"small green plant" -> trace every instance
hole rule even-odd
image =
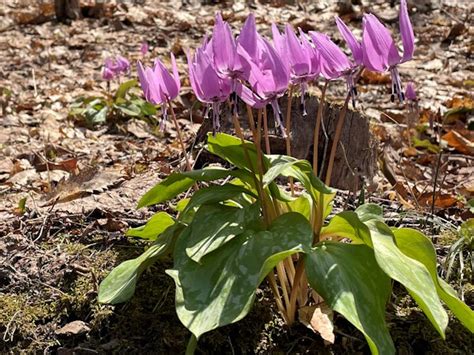
[[[176,310],[180,320],[193,334],[188,345],[188,354],[193,352],[201,335],[219,327],[236,322],[246,316],[253,304],[257,287],[267,278],[280,313],[288,325],[293,323],[299,307],[305,306],[308,300],[308,285],[322,297],[327,305],[342,315],[363,333],[373,354],[395,354],[395,349],[385,321],[385,308],[391,294],[393,279],[403,285],[418,304],[443,339],[449,319],[441,300],[469,330],[474,331],[474,318],[472,310],[460,300],[453,289],[437,275],[435,250],[429,238],[414,229],[404,228],[392,229],[383,222],[382,209],[375,204],[365,204],[353,211],[345,211],[329,218],[335,193],[316,177],[309,162],[282,155],[262,154],[257,135],[256,144],[222,133],[208,136],[207,151],[230,163],[232,168],[210,167],[199,170],[173,173],[150,190],[140,200],[139,207],[151,206],[174,199],[197,183],[204,187],[194,192],[191,198],[183,198],[176,204],[177,216],[159,211],[143,226],[129,230],[127,234],[149,240],[150,246],[140,257],[124,262],[114,269],[100,285],[99,302],[115,304],[128,301],[134,293],[137,279],[146,268],[165,255],[173,255],[174,267],[166,272],[176,283]],[[279,177],[295,179],[304,187],[302,193],[289,194],[276,182]]]
[[[131,118],[135,118],[147,120],[151,123],[157,112],[156,106],[144,100],[139,96],[133,93],[133,89],[137,87],[137,79],[132,79],[121,83],[114,95],[109,94],[102,96],[83,96],[78,98],[71,104],[70,109],[69,116],[79,120],[88,127],[92,127],[112,122],[119,122]]]

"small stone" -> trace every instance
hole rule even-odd
[[[54,332],[58,335],[64,335],[68,336],[73,335],[80,335],[88,332],[91,330],[88,325],[84,322],[79,320],[77,320],[67,324]]]

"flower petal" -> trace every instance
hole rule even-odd
[[[236,50],[236,46],[234,38],[230,27],[228,23],[224,22],[220,13],[216,14],[216,22],[213,30],[212,41],[213,55],[214,63],[218,71],[222,73],[227,73],[233,69],[234,65],[234,59]]]
[[[362,64],[363,56],[362,51],[362,47],[361,43],[357,40],[352,32],[342,20],[337,16],[335,17],[337,26],[340,32],[350,49],[352,53],[354,60],[358,65]]]
[[[235,90],[237,94],[244,102],[252,107],[257,108],[257,109],[265,107],[268,102],[269,101],[261,98],[250,89],[239,82],[236,86]]]
[[[363,39],[362,43],[364,64],[368,69],[376,71],[384,71],[388,69],[388,67],[398,64],[400,61],[400,57],[397,49],[389,31],[373,14],[365,14],[363,18]]]
[[[411,22],[409,17],[406,0],[401,0],[400,7],[399,21],[400,31],[404,52],[403,55],[402,62],[409,60],[413,57],[415,47],[414,46],[414,34]]]
[[[340,48],[326,35],[321,33],[313,32],[309,32],[310,35],[318,50],[320,54],[324,59],[321,71],[326,78],[331,79],[341,76],[346,71],[352,67],[352,65],[348,58]]]

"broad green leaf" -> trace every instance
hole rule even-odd
[[[383,221],[383,211],[382,207],[376,204],[371,203],[367,203],[360,206],[355,210],[355,212],[358,216],[361,222],[366,222],[370,220],[378,220]]]
[[[372,220],[366,223],[371,232],[371,237],[377,261],[384,272],[407,288],[408,291],[415,300],[442,337],[445,338],[445,331],[448,321],[448,316],[439,299],[435,285],[429,272],[425,266],[420,262],[407,256],[399,249],[395,243],[394,236],[390,228],[382,222],[376,220]]]
[[[239,138],[223,133],[218,133],[215,135],[209,132],[208,137],[207,148],[209,152],[216,155],[229,162],[236,167],[253,171],[257,171],[257,154],[255,145],[251,142],[247,141],[243,144]],[[264,156],[263,162],[264,166],[265,170],[269,164]],[[250,165],[245,152],[246,150],[250,159]]]
[[[124,114],[124,115],[132,117],[136,117],[140,116],[141,112],[140,108],[137,106],[133,104],[123,104],[119,105],[115,104],[113,106]]]
[[[143,239],[154,240],[169,227],[175,223],[174,219],[166,212],[158,212],[149,219],[145,225],[138,227],[134,228],[130,228],[126,233],[127,236],[138,237]]]
[[[136,87],[138,83],[136,79],[132,79],[122,83],[117,90],[115,96],[115,100],[119,99],[119,98],[123,99],[131,88]]]
[[[105,123],[107,119],[108,107],[106,106],[97,111],[92,111],[95,113],[89,113],[89,110],[88,113],[85,115],[89,116],[87,118],[91,124],[98,124]]]
[[[176,281],[176,307],[179,318],[184,325],[198,338],[203,334],[218,327],[233,323],[243,318],[249,311],[253,303],[256,289],[264,278],[276,264],[293,253],[300,252],[309,248],[312,241],[312,230],[306,219],[297,213],[289,213],[276,218],[268,230],[258,232],[250,230],[231,241],[218,250],[204,257],[201,264],[196,263],[187,256],[185,250],[186,241],[191,232],[190,227],[178,238],[174,252],[175,265],[173,270],[167,270],[168,274]]]
[[[311,216],[312,202],[311,198],[307,193],[303,192],[299,197],[295,199],[284,204],[282,205],[287,207],[288,211],[295,212],[302,214],[307,220],[310,220]]]
[[[156,185],[142,196],[138,204],[138,208],[157,204],[166,201],[175,197],[179,194],[185,191],[193,185],[195,181],[211,181],[221,179],[230,175],[234,175],[238,172],[222,168],[214,167],[210,168],[205,168],[201,170],[197,170],[173,173]]]
[[[434,247],[429,238],[417,230],[406,228],[392,230],[398,247],[405,255],[422,263],[429,272],[436,287],[439,296],[461,322],[472,332],[474,332],[474,312],[464,303],[458,298],[454,290],[437,275],[436,252]]]
[[[195,192],[189,203],[181,214],[184,215],[190,210],[195,207],[199,206],[203,204],[209,204],[224,201],[235,197],[243,194],[247,194],[256,197],[253,193],[247,189],[243,187],[231,184],[226,184],[222,185],[216,185],[201,189]]]
[[[327,217],[331,210],[331,203],[335,195],[335,192],[324,184],[319,178],[314,175],[311,165],[308,161],[302,160],[295,161],[295,158],[284,156],[268,156],[269,160],[272,165],[276,163],[276,161],[281,163],[283,160],[293,161],[295,162],[289,166],[284,163],[282,163],[284,167],[280,170],[280,174],[287,177],[291,176],[300,181],[311,196],[313,200],[314,205],[321,209],[322,211],[323,218]]]
[[[203,257],[217,249],[220,248],[242,233],[247,229],[260,229],[260,207],[257,203],[246,208],[236,208],[217,204],[215,205],[204,205],[198,210],[192,223],[190,224],[191,232],[186,242],[186,252],[189,258],[196,262],[200,263]]]
[[[126,302],[132,297],[135,291],[137,281],[141,274],[145,270],[155,262],[163,255],[165,255],[170,251],[174,238],[182,229],[181,225],[175,224],[167,229],[158,240],[153,243],[144,253],[137,258],[125,261],[112,270],[108,276],[102,281],[99,287],[98,300],[100,303],[115,304]]]
[[[321,238],[326,237],[326,238],[334,236],[349,238],[356,243],[362,243],[366,244],[372,248],[372,242],[370,236],[370,232],[367,226],[363,223],[361,221],[356,213],[351,211],[344,211],[331,218],[331,219],[328,225],[323,227],[321,231]]]
[[[385,307],[391,291],[391,284],[390,279],[381,269],[378,265],[371,248],[364,245],[356,245],[333,242],[322,242],[305,255],[305,265],[307,277],[310,284],[323,298],[330,307],[341,314],[358,329],[363,333],[367,340],[373,354],[395,354],[395,348],[385,322]]]
[[[300,162],[303,162],[303,160],[298,160],[292,157],[280,155],[266,155],[269,159],[270,163],[270,167],[265,174],[263,178],[263,183],[265,187],[272,182],[286,170],[292,166]]]

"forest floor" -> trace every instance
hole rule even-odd
[[[96,124],[69,112],[78,98],[86,96],[106,97],[107,87],[101,79],[101,69],[106,56],[121,54],[133,63],[141,58],[140,45],[147,40],[151,50],[145,61],[155,57],[168,58],[171,50],[177,57],[180,73],[185,77],[185,47],[195,48],[205,33],[211,33],[215,11],[220,11],[235,29],[240,28],[250,10],[255,13],[259,30],[269,36],[271,22],[292,23],[295,28],[327,32],[340,41],[333,19],[338,7],[327,1],[301,6],[283,6],[277,0],[249,7],[240,1],[214,5],[184,5],[179,1],[147,1],[141,4],[130,2],[109,5],[101,18],[86,17],[66,25],[54,20],[52,4],[29,5],[27,1],[0,4],[0,100],[1,104],[0,129],[0,353],[40,352],[65,354],[122,353],[182,353],[190,334],[179,321],[174,310],[174,284],[163,271],[171,266],[171,260],[164,260],[146,271],[138,283],[135,297],[128,303],[116,307],[97,304],[98,284],[116,265],[141,253],[146,244],[123,235],[128,228],[141,225],[153,214],[153,209],[135,210],[139,197],[171,171],[182,168],[176,133],[170,124],[165,134],[157,132],[156,125],[136,118],[126,117]],[[458,226],[473,215],[474,177],[474,96],[474,64],[471,56],[474,51],[473,5],[460,1],[434,9],[418,8],[412,15],[416,39],[415,58],[400,67],[403,82],[413,81],[417,89],[420,111],[416,130],[407,130],[408,117],[406,107],[390,102],[390,81],[387,75],[363,74],[357,110],[370,119],[371,130],[377,141],[380,168],[367,190],[366,200],[382,204],[392,225],[408,225],[422,228],[437,246],[441,274],[446,275],[446,258],[450,248],[459,238]],[[203,353],[283,352],[288,353],[367,353],[369,349],[362,335],[340,316],[335,319],[336,344],[325,344],[320,336],[301,324],[289,328],[284,325],[264,284],[257,292],[257,301],[253,310],[244,320],[205,335],[197,348]],[[446,341],[442,340],[407,293],[396,285],[387,310],[389,329],[400,354],[447,353],[468,354],[474,349],[473,336],[454,319],[450,320]],[[202,110],[196,110],[188,81],[184,79],[177,109],[179,121],[190,150],[203,118]],[[354,28],[360,28],[363,11],[374,12],[398,33],[397,7],[391,8],[388,1],[375,1],[370,8],[363,2],[342,16]],[[455,262],[450,281],[469,306],[474,306],[471,265]],[[344,84],[329,86],[328,101],[343,101]],[[339,191],[336,204],[351,207],[355,199],[346,191]],[[433,200],[433,182],[436,174],[437,192]],[[316,85],[311,91],[317,94],[321,91]]]

